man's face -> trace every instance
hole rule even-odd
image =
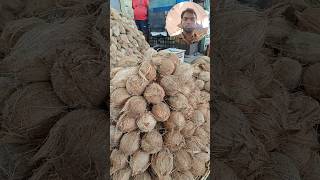
[[[193,32],[194,28],[195,30],[196,24],[196,18],[195,14],[187,12],[183,15],[181,22],[182,27],[183,31],[189,33]]]

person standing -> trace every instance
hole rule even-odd
[[[132,6],[134,13],[134,19],[138,29],[143,32],[144,35],[147,41],[148,33],[148,14],[149,0],[132,0]]]

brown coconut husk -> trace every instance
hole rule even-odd
[[[21,36],[26,32],[31,30],[37,26],[46,24],[44,20],[43,20],[39,18],[34,17],[30,18],[24,18],[17,20],[8,22],[4,28],[1,35],[1,39],[4,39],[9,47],[13,47]]]
[[[285,19],[285,17],[281,17],[277,16],[279,17],[274,17],[270,19],[266,34],[266,42],[269,43],[280,43],[286,38],[293,32],[294,28],[293,24]]]
[[[152,131],[155,127],[157,122],[154,116],[151,112],[148,112],[144,114],[139,118],[137,119],[136,124],[139,128],[140,131],[143,132],[148,132]]]
[[[253,134],[250,128],[248,120],[240,110],[233,105],[223,102],[218,103],[217,111],[219,111],[219,118],[214,120],[212,125],[214,134],[213,143],[213,148],[212,155],[218,159],[224,159],[228,161],[227,165],[233,168],[240,177],[247,177],[251,174],[256,173],[256,170],[263,165],[268,158],[266,151],[264,147]]]
[[[274,78],[278,80],[290,90],[292,90],[296,88],[300,84],[300,80],[302,73],[302,68],[301,64],[297,61],[290,59],[291,58],[281,57],[283,58],[278,58],[276,62],[271,66],[273,66]]]
[[[152,81],[155,80],[157,75],[155,67],[152,65],[150,61],[145,61],[143,62],[142,62],[139,68],[139,73],[142,77],[142,74],[148,81]]]
[[[116,88],[125,88],[126,86],[127,79],[131,76],[137,73],[138,69],[138,67],[131,67],[129,68],[125,68],[118,71],[115,75],[113,79],[111,79],[110,84]]]
[[[122,152],[120,150],[114,149],[111,153],[110,157],[111,165],[110,174],[114,174],[117,171],[124,168],[128,165],[128,157]]]
[[[174,110],[179,111],[186,109],[189,105],[188,103],[188,99],[181,93],[179,93],[174,96],[169,97],[168,102],[170,106],[170,108]]]
[[[132,172],[131,168],[127,167],[127,168],[122,169],[115,173],[112,177],[113,180],[129,180],[132,174]]]
[[[258,52],[259,52],[264,43],[264,39],[267,25],[267,20],[262,14],[258,12],[253,8],[242,6],[237,5],[232,8],[227,8],[217,12],[215,15],[215,20],[214,25],[216,28],[214,32],[214,37],[213,41],[215,52],[218,52],[219,57],[223,57],[222,61],[228,68],[233,69],[240,69],[252,62],[251,58]],[[236,31],[236,29],[242,29],[241,32]],[[232,21],[233,23],[228,23]]]
[[[165,59],[161,61],[159,67],[158,66],[158,71],[160,74],[160,75],[164,76],[171,75],[175,70],[175,66],[174,62]]]
[[[136,119],[127,115],[127,113],[123,113],[120,117],[118,121],[117,122],[116,126],[121,132],[125,133],[133,131],[137,129],[138,129],[137,122],[136,124]]]
[[[230,180],[240,180],[240,179],[232,168],[227,165],[223,162],[218,160],[215,160],[213,166],[213,180],[223,180],[221,179]]]
[[[307,130],[312,129],[315,125],[320,123],[320,106],[318,102],[314,99],[311,97],[305,95],[305,94],[297,92],[299,93],[290,94],[290,102],[288,118],[286,124],[285,128],[289,131],[294,131],[303,129]]]
[[[110,100],[112,105],[116,107],[120,107],[125,103],[127,99],[131,97],[130,95],[125,88],[117,88],[119,89],[115,89],[111,94]]]
[[[195,131],[196,127],[195,123],[194,122],[190,120],[186,120],[184,128],[181,130],[181,132],[184,137],[188,137],[192,136]]]
[[[183,147],[185,146],[185,139],[182,134],[178,131],[169,131],[164,137],[164,145],[172,152],[178,151],[179,150]]]
[[[33,147],[26,146],[22,145],[14,144],[1,143],[0,146],[0,170],[0,177],[4,179],[10,179],[15,180],[22,179],[31,175],[32,165],[30,161],[30,158],[36,153],[36,149]]]
[[[137,95],[142,95],[149,82],[148,81],[148,80],[138,74],[137,74],[129,77],[126,83],[126,88],[129,94],[139,96]]]
[[[105,173],[104,169],[106,168],[105,162],[107,158],[105,153],[106,141],[106,112],[98,110],[76,110],[71,112],[58,121],[52,129],[51,128],[50,134],[44,144],[33,158],[33,162],[38,163],[43,165],[43,169],[41,168],[37,171],[34,172],[32,179],[35,180],[46,179],[47,175],[54,174],[58,175],[63,179],[98,179],[104,177]]]
[[[145,99],[141,96],[132,96],[132,97],[128,99],[121,111],[122,112],[127,112],[129,116],[134,117],[139,117],[143,114],[145,113],[147,107],[147,103]]]
[[[197,86],[199,90],[200,90],[204,89],[205,83],[203,80],[197,79],[195,82],[196,88]]]
[[[120,142],[119,149],[127,155],[131,155],[135,153],[139,148],[140,144],[140,132],[138,131],[134,131],[127,133],[123,135]]]
[[[57,59],[62,58],[61,56],[62,52],[74,52],[78,57],[83,54],[76,53],[76,50],[83,49],[88,46],[87,38],[89,38],[88,30],[92,25],[92,17],[86,16],[87,17],[71,18],[63,22],[58,22],[39,26],[23,34],[19,40],[12,49],[10,55],[6,57],[1,63],[0,73],[6,73],[13,74],[20,80],[27,83],[30,82],[46,81],[50,80],[50,70]],[[98,51],[90,52],[96,56]],[[85,55],[90,55],[89,52],[84,52]],[[42,43],[42,47],[38,45]]]
[[[133,177],[133,180],[152,180],[152,178],[150,174],[151,173],[145,172],[141,174],[139,174]]]
[[[190,171],[194,176],[199,177],[204,176],[207,170],[206,163],[203,161],[199,159],[195,158],[193,158],[192,161],[192,167]]]
[[[161,78],[160,83],[161,87],[165,90],[165,94],[169,96],[173,96],[177,94],[178,93],[180,88],[180,84],[177,77],[172,75],[168,75],[170,76],[163,76],[165,77]]]
[[[310,158],[307,163],[303,169],[301,173],[301,177],[306,180],[313,180],[317,179],[320,175],[319,171],[320,169],[319,167],[320,163],[320,158],[318,153],[312,153],[312,154]]]
[[[316,130],[311,129],[313,130],[302,130],[297,133],[288,135],[285,137],[281,138],[281,143],[279,147],[279,151],[287,156],[292,159],[296,167],[300,170],[304,169],[313,152],[315,152],[318,147],[317,134]]]
[[[120,142],[120,140],[123,134],[120,130],[113,125],[111,125],[110,128],[110,145],[111,149],[115,148],[116,146],[117,148]]]
[[[189,171],[184,171],[182,172],[178,171],[174,171],[172,174],[173,179],[178,180],[193,180],[195,178],[191,172]]]
[[[0,115],[2,110],[3,109],[5,100],[9,98],[12,93],[16,90],[18,86],[18,82],[16,82],[14,78],[8,77],[0,77]]]
[[[160,103],[152,106],[152,111],[151,111],[157,121],[162,122],[164,122],[168,120],[170,116],[171,112],[170,113],[170,109],[168,105],[164,103]]]
[[[187,171],[191,169],[193,161],[192,158],[191,154],[189,154],[186,150],[182,149],[177,151],[174,154],[174,165],[177,171]]]
[[[181,130],[185,127],[186,121],[182,113],[177,111],[172,111],[168,120],[164,122],[164,127],[169,130],[176,130],[180,131]]]
[[[31,142],[35,140],[42,140],[48,133],[50,129],[62,115],[66,112],[66,108],[61,102],[55,94],[52,89],[49,83],[34,83],[19,89],[11,95],[5,103],[5,106],[2,112],[3,117],[3,121],[2,126],[6,132],[6,139],[9,141],[13,140],[14,141]]]
[[[285,155],[277,152],[272,152],[270,156],[271,157],[270,162],[266,165],[269,167],[267,167],[263,170],[262,174],[258,175],[258,177],[255,177],[255,178],[263,180],[286,179],[300,179],[301,176],[300,175],[299,171],[291,159]]]
[[[141,142],[141,146],[142,150],[151,154],[153,154],[157,153],[161,150],[163,146],[163,142],[162,135],[156,130],[152,130],[152,131],[145,134],[142,138]]]
[[[149,164],[150,158],[150,154],[147,153],[142,151],[136,151],[132,156],[130,160],[130,166],[132,169],[132,176],[134,176],[145,172],[148,167],[149,167],[150,163]]]
[[[162,102],[164,100],[165,92],[164,90],[159,84],[155,83],[150,83],[146,88],[143,95],[146,99],[148,103],[154,104],[158,104]]]
[[[295,12],[296,15],[298,19],[298,27],[303,31],[307,31],[320,34],[320,20],[317,18],[320,14],[320,9],[319,7],[317,8],[308,8],[306,9],[302,12]]]
[[[293,33],[291,33],[284,45],[278,46],[275,48],[280,49],[281,52],[287,56],[298,60],[303,64],[311,64],[315,63],[320,62],[318,57],[319,57],[320,50],[319,52],[320,46],[320,35],[315,33],[305,32],[296,31]]]
[[[303,84],[306,94],[313,97],[314,98],[318,100],[320,100],[320,93],[319,89],[320,85],[319,81],[315,80],[318,79],[320,77],[319,72],[320,67],[320,63],[317,63],[313,65],[308,67],[305,71],[303,77]]]
[[[159,178],[159,180],[161,179],[165,176],[169,176],[173,170],[174,164],[173,159],[173,155],[168,149],[164,149],[162,150],[156,154],[152,155],[151,162],[151,167],[152,169]]]

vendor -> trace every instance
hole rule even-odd
[[[197,15],[195,11],[192,8],[188,8],[182,12],[181,15],[181,24],[179,25],[182,30],[183,30],[182,33],[178,35],[173,37],[176,43],[179,44],[184,44],[188,45],[201,41],[207,33],[205,30],[200,30],[197,26]]]
[[[132,0],[132,6],[134,13],[134,19],[137,26],[138,30],[142,31],[146,39],[147,39],[148,35],[148,12],[149,0]]]

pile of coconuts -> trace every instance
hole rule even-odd
[[[230,0],[219,2],[214,17],[213,43],[214,53],[214,100],[213,137],[211,138],[213,147],[211,153],[214,158],[213,170],[212,175],[215,180],[284,180],[292,179],[297,180],[313,180],[320,179],[319,133],[318,128],[320,121],[320,110],[319,99],[320,90],[319,77],[320,67],[319,63],[320,41],[319,20],[320,10],[314,1],[297,0],[293,1],[274,1],[270,6],[263,9],[257,8],[252,5],[241,4],[237,1]]]
[[[199,88],[196,84],[197,77],[191,64],[181,63],[175,54],[159,51],[161,52],[144,53],[143,61],[134,66],[126,67],[116,67],[110,83],[110,137],[111,153],[110,157],[111,165],[110,173],[113,180],[126,180],[133,179],[137,180],[144,179],[148,180],[157,179],[161,180],[168,179],[182,179],[200,179],[209,172],[210,148],[210,111],[209,106],[210,94],[202,88]],[[209,81],[206,77],[199,77],[205,79],[204,84]],[[204,61],[198,64],[207,64]]]
[[[125,16],[120,13],[118,13],[115,9],[111,8],[110,15],[110,62],[111,68],[127,67],[136,66],[141,63],[147,54],[151,55],[155,52],[146,41],[144,36],[142,32],[138,30],[134,21]]]

